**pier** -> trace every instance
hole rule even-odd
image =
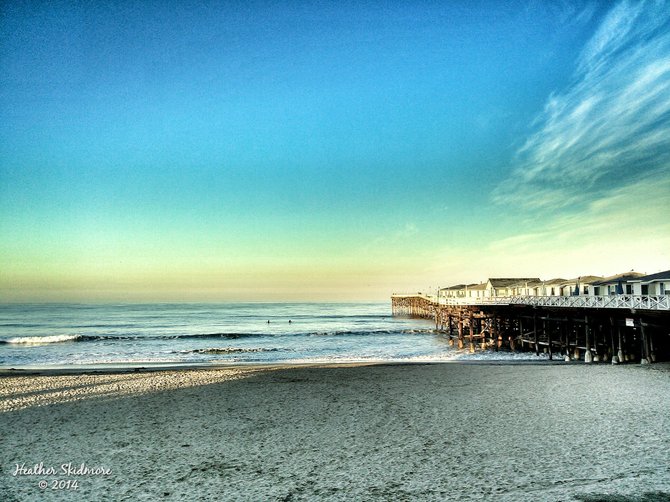
[[[670,360],[670,295],[659,295],[557,296],[506,296],[486,298],[443,298],[418,293],[414,294],[394,294],[391,299],[393,315],[432,319],[435,323],[435,329],[449,338],[450,345],[473,352],[480,350],[534,351],[538,355],[545,352],[550,359],[579,360],[586,362],[637,363],[644,364]]]

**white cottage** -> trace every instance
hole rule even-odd
[[[472,284],[460,284],[445,288],[439,289],[439,298],[483,298],[486,284],[480,284],[474,283]]]
[[[670,294],[670,270],[661,272],[640,277],[636,279],[629,281],[633,287],[633,294],[638,295],[645,295],[654,296]]]
[[[518,291],[526,288],[529,283],[540,282],[539,278],[489,278],[485,285],[484,292],[487,297],[502,297],[518,295]]]
[[[466,286],[466,297],[471,298],[484,298],[487,285],[488,284],[482,283],[478,284],[473,284]]]
[[[464,297],[465,288],[466,284],[459,284],[453,286],[442,288],[438,291],[438,298],[453,298]]]
[[[644,274],[632,271],[607,277],[600,281],[594,281],[592,284],[592,291],[588,296],[606,296],[618,294],[626,294],[631,295],[635,294],[634,289],[634,284],[639,284],[636,280],[644,276]]]
[[[555,278],[550,280],[542,281],[541,290],[540,296],[563,296],[563,287],[562,285],[566,283],[566,279],[562,278]]]
[[[590,276],[581,276],[577,278],[568,280],[560,284],[561,292],[561,296],[588,296],[593,284],[604,280],[604,277],[588,275]]]

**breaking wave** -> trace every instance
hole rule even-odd
[[[9,338],[4,340],[0,340],[0,344],[42,345],[50,343],[73,342],[112,341],[127,341],[154,340],[187,339],[191,338],[202,339],[210,338],[214,339],[219,338],[231,339],[268,336],[261,334],[237,333],[213,333],[211,334],[195,334],[173,335],[59,335],[20,337]]]
[[[221,354],[244,353],[271,352],[275,352],[286,349],[272,348],[251,348],[229,347],[219,347],[215,348],[208,348],[178,351],[178,353],[182,353],[211,354]]]
[[[337,331],[315,332],[309,334],[309,336],[356,336],[379,335],[392,335],[415,334],[425,334],[435,332],[431,329],[411,329],[407,330],[377,330],[355,331]]]
[[[432,333],[432,330],[423,329],[412,329],[408,330],[380,330],[358,331],[328,331],[322,332],[274,334],[264,333],[216,333],[164,335],[84,335],[78,334],[16,337],[0,340],[0,344],[33,345],[40,345],[53,343],[76,342],[111,341],[171,340],[184,339],[229,339],[252,338],[274,336],[282,337],[289,336],[352,336],[385,335],[420,334]]]
[[[40,345],[54,343],[81,341],[82,335],[52,335],[50,336],[38,336],[16,337],[0,341],[0,343],[5,344],[34,345]]]

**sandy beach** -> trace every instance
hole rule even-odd
[[[0,449],[2,453],[1,500],[524,500],[650,501],[670,499],[670,372],[667,366],[588,366],[581,364],[475,364],[451,363],[266,369],[220,369],[73,375],[9,376],[0,377]]]

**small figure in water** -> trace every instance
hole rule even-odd
[[[288,321],[290,325],[292,322],[291,320]]]
[[[270,320],[267,320],[268,325],[270,322]]]

